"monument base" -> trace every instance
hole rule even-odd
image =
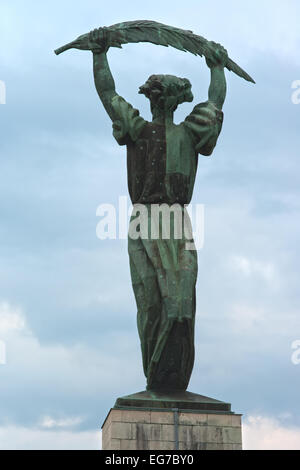
[[[111,409],[102,427],[102,450],[242,450],[242,434],[241,415],[232,412],[230,404],[199,395],[186,392],[171,394],[154,393],[148,391],[117,399],[114,409]]]

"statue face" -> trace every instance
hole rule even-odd
[[[144,95],[151,101],[151,110],[158,109],[163,112],[168,111],[175,111],[178,105],[184,102],[193,102],[193,95],[191,89],[191,84],[188,79],[178,77],[171,75],[152,75],[143,86],[140,86],[139,93]]]

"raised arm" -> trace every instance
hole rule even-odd
[[[112,75],[110,69],[107,58],[106,52],[100,53],[96,51],[93,51],[93,60],[94,78],[96,89],[105,109],[112,120],[115,120],[114,112],[113,108],[111,104],[113,97],[117,95],[115,88],[115,83]]]
[[[94,78],[96,89],[105,109],[112,120],[115,120],[115,114],[112,105],[112,98],[117,95],[115,88],[115,83],[107,59],[107,52],[108,48],[105,39],[100,31],[96,29],[89,34],[89,44],[93,54],[93,64]]]
[[[225,76],[224,69],[228,56],[227,52],[220,44],[212,43],[213,54],[211,58],[206,60],[207,64],[211,71],[211,81],[209,89],[209,101],[213,102],[221,111],[225,101],[227,88],[226,84],[226,80]]]

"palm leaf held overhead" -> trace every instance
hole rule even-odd
[[[195,34],[191,31],[181,29],[159,23],[154,21],[141,20],[139,21],[133,21],[115,24],[107,28],[105,27],[100,29],[105,37],[109,47],[122,47],[122,44],[144,42],[149,42],[158,45],[167,46],[171,46],[179,50],[192,53],[195,55],[204,56],[209,60],[212,56],[213,52],[211,43],[203,37]],[[85,34],[74,41],[54,51],[57,55],[69,49],[73,48],[84,49],[88,39],[89,34]],[[241,68],[228,57],[226,68],[241,77],[250,82],[255,83],[255,81]]]

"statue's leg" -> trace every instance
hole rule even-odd
[[[194,321],[186,320],[180,322],[175,320],[172,321],[168,320],[168,329],[166,329],[166,337],[157,362],[153,362],[153,373],[149,374],[148,389],[155,391],[167,392],[184,391],[188,388],[189,381],[192,373],[194,362]]]
[[[132,283],[138,310],[137,319],[138,330],[141,343],[144,373],[147,378],[148,375],[149,365],[155,349],[158,335],[159,335],[161,319],[161,311],[162,305],[159,287],[155,270],[148,256],[141,240],[135,240],[129,239],[129,247],[130,267]]]
[[[152,356],[148,370],[148,389],[155,390],[186,390],[192,372],[194,361],[194,332],[196,301],[195,290],[197,275],[197,252],[186,250],[186,239],[177,240],[171,237],[171,239],[147,240],[142,241],[148,256],[155,269],[162,304],[161,313],[161,319],[157,336],[155,349]]]
[[[160,331],[150,367],[148,377],[148,385],[151,390],[186,390],[188,386],[194,363],[194,333],[196,302],[195,288],[197,273],[197,263],[196,252],[193,252],[193,263],[190,269],[177,269],[177,271],[169,270],[162,271],[158,277],[161,294],[167,290],[167,294],[162,296],[162,319],[160,327]],[[183,265],[185,256],[190,257],[189,252],[181,253],[180,260]]]

